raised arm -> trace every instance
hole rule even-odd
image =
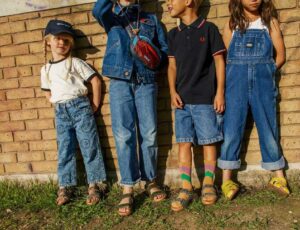
[[[113,6],[114,5],[112,1],[110,0],[97,0],[97,1],[95,4],[92,12],[94,17],[105,30],[108,33],[110,30],[113,24],[114,19]]]

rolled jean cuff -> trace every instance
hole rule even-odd
[[[122,181],[121,179],[120,185],[123,186],[133,186],[141,181],[141,178],[140,178],[135,181]]]
[[[266,170],[277,170],[281,169],[285,167],[285,160],[283,156],[277,161],[275,162],[261,162],[261,167]]]
[[[235,169],[239,169],[241,165],[241,160],[235,161],[231,161],[221,160],[219,157],[218,162],[218,167],[222,169],[227,169],[231,170]]]

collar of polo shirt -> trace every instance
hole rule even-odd
[[[195,20],[192,24],[188,25],[187,25],[182,22],[180,24],[178,27],[178,30],[181,31],[187,28],[200,28],[204,25],[205,21],[205,19],[203,17],[199,16],[197,20]]]

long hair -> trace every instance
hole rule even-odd
[[[249,26],[250,21],[249,20],[244,13],[244,9],[241,0],[230,0],[229,5],[230,18],[229,25],[231,30],[239,29],[240,31],[244,32]],[[271,21],[272,21],[272,17],[277,18],[277,15],[275,7],[272,1],[273,0],[262,0],[261,4],[258,9],[263,23],[270,29]]]

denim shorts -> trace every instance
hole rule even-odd
[[[186,104],[183,109],[175,109],[175,124],[176,138],[176,142],[180,143],[183,142],[189,142],[200,145],[205,145],[215,143],[223,140],[222,126],[223,124],[223,116],[215,112],[213,105],[199,104],[196,105]]]

